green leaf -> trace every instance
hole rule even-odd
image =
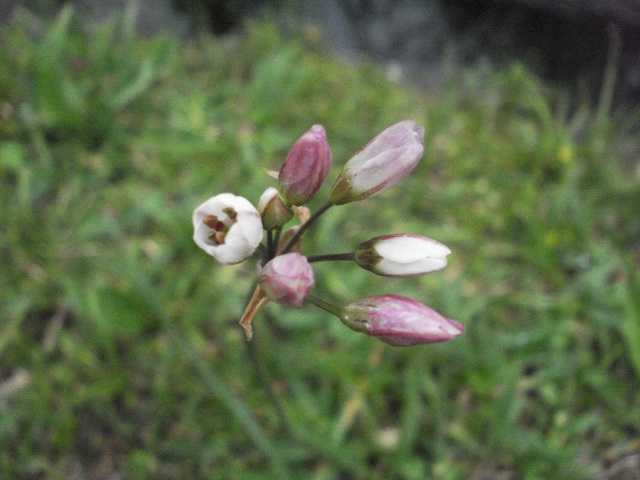
[[[137,292],[108,285],[104,285],[88,291],[88,303],[90,315],[100,332],[110,337],[122,338],[133,337],[140,334],[143,329],[154,321],[153,320],[150,310],[142,297]]]
[[[631,259],[627,259],[626,263],[626,267],[628,278],[625,288],[625,314],[622,326],[622,332],[626,342],[630,357],[636,371],[637,376],[640,380],[640,279],[637,268]]]

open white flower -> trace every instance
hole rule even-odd
[[[447,264],[446,256],[451,253],[450,249],[444,245],[432,239],[418,235],[404,234],[397,234],[377,237],[359,245],[355,251],[354,259],[361,267],[379,275],[394,277],[407,277],[421,275],[444,268]]]
[[[203,203],[194,210],[193,217],[194,233],[193,238],[196,244],[207,253],[223,264],[233,264],[240,263],[251,255],[262,241],[263,229],[260,215],[254,206],[245,198],[228,193],[222,193],[211,198]]]

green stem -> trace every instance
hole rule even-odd
[[[268,248],[262,243],[258,246],[259,252],[260,250],[261,258],[260,265],[263,266],[268,262]]]
[[[271,260],[274,256],[275,255],[275,251],[273,239],[273,230],[267,230],[267,261]]]
[[[314,222],[325,212],[334,204],[331,203],[327,203],[318,210],[303,224],[299,228],[294,235],[283,249],[281,253],[284,254],[289,253],[293,247],[296,243]]]
[[[278,227],[280,228],[275,229],[274,243],[275,251],[274,256],[276,252],[277,253],[278,248],[282,231],[282,227]]]
[[[354,261],[354,253],[341,253],[339,254],[329,254],[315,255],[307,257],[308,262],[313,263],[311,262],[332,261]]]
[[[311,294],[308,294],[305,300],[322,309],[340,318],[341,317],[342,308],[335,305],[329,303]]]
[[[297,431],[293,425],[285,407],[282,403],[279,396],[274,388],[274,383],[270,377],[265,365],[265,361],[261,359],[261,355],[258,349],[259,347],[257,341],[246,342],[248,356],[256,371],[260,382],[263,386],[273,404],[278,412],[278,416],[281,423],[287,431],[290,436],[294,438],[297,436]]]

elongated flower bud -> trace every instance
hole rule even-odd
[[[319,189],[329,173],[332,161],[332,153],[326,138],[326,133],[323,125],[314,125],[297,141],[292,146],[281,168],[279,175],[280,191],[287,201],[298,206],[307,203]]]
[[[259,286],[270,299],[278,303],[295,307],[301,307],[308,293],[314,287],[314,277],[312,269],[305,256],[295,252],[275,257],[262,268],[259,277]]]
[[[335,205],[339,205],[361,200],[392,187],[404,179],[416,166],[423,153],[424,129],[418,126],[412,121],[402,121],[388,128],[375,137],[349,160],[343,168],[331,190],[330,202]]]
[[[371,335],[392,346],[408,346],[440,342],[448,340],[462,334],[465,329],[463,324],[444,317],[430,308],[409,298],[397,295],[382,295],[362,298],[350,303],[342,309],[341,320],[345,325],[353,330]]]
[[[447,264],[446,256],[451,253],[450,249],[439,242],[423,236],[407,234],[395,234],[376,237],[359,245],[356,249],[354,259],[361,267],[379,275],[393,277],[409,277],[421,275],[444,268]]]
[[[293,212],[283,201],[276,188],[270,187],[262,194],[258,204],[258,210],[261,215],[263,225],[266,230],[270,230],[281,227],[287,223],[293,216]]]

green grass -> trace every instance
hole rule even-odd
[[[640,452],[640,315],[638,265],[640,180],[629,159],[637,160],[640,147],[610,115],[586,104],[573,111],[520,65],[497,71],[478,67],[451,81],[445,90],[432,96],[388,83],[372,66],[353,67],[321,56],[310,41],[283,39],[272,25],[250,25],[240,36],[183,41],[167,37],[138,38],[128,18],[83,33],[70,9],[49,25],[24,15],[3,29],[0,48],[0,472],[3,479],[105,478],[115,472],[134,479],[496,479],[598,479],[616,460]],[[333,179],[348,157],[384,127],[408,117],[426,126],[426,158],[403,184],[376,198],[330,210],[304,241],[305,252],[337,253],[379,234],[409,232],[435,237],[453,249],[447,269],[419,279],[383,279],[345,263],[315,265],[318,296],[337,302],[377,293],[402,293],[467,324],[467,334],[448,343],[398,350],[345,328],[334,318],[310,305],[296,311],[268,304],[254,320],[255,339],[247,345],[237,323],[256,273],[253,261],[234,267],[218,265],[192,243],[192,208],[216,193],[231,191],[255,202],[272,181],[263,170],[278,169],[292,143],[315,122],[325,125],[334,155]],[[318,208],[329,193],[329,183],[310,206]]]

